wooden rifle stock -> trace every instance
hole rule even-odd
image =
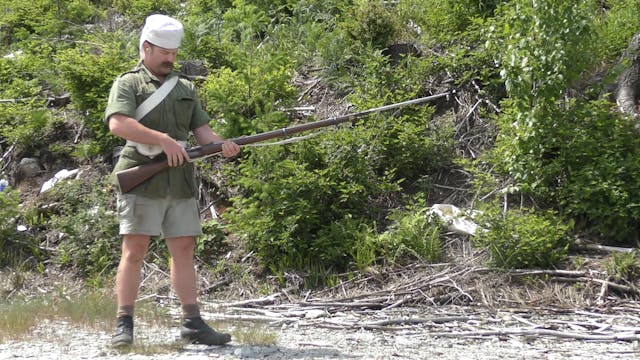
[[[450,95],[453,91],[434,95],[370,109],[359,112],[330,118],[314,122],[294,126],[243,137],[231,139],[230,140],[241,146],[268,140],[273,138],[284,137],[297,133],[338,124],[374,113],[393,109],[404,106],[422,103]],[[117,172],[116,175],[122,193],[126,193],[153,176],[169,167],[168,163],[166,159],[154,161],[141,165]],[[221,152],[222,148],[222,142],[188,148],[187,151],[191,161]]]

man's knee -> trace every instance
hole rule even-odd
[[[142,263],[145,257],[148,248],[149,238],[145,236],[126,236],[123,238],[122,249],[122,258],[126,261],[130,263]]]
[[[193,255],[195,248],[195,237],[183,237],[177,238],[167,239],[167,245],[170,253],[172,257],[176,257],[187,256]]]

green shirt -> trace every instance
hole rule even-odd
[[[167,134],[177,140],[187,141],[190,131],[209,123],[210,117],[202,108],[195,86],[187,78],[180,78],[177,84],[162,102],[141,119],[140,123],[150,128]],[[121,114],[135,118],[136,108],[154,92],[161,85],[160,81],[147,70],[140,62],[133,70],[123,74],[114,81],[110,92],[109,99],[105,112],[105,122],[114,114]],[[195,196],[197,189],[194,172],[193,163],[186,163],[181,166],[171,167],[161,172],[134,188],[129,193],[155,198],[169,197],[182,198],[187,198]],[[112,182],[118,187],[115,173],[119,171],[140,165],[154,160],[138,153],[135,147],[127,145],[123,149],[113,171]],[[174,71],[167,78],[180,75]]]

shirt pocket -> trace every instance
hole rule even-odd
[[[193,97],[183,96],[176,99],[174,111],[175,111],[175,117],[178,119],[187,120],[186,123],[188,123],[192,116],[194,109],[196,101]]]

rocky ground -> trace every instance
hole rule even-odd
[[[460,307],[425,307],[383,311],[338,312],[330,315],[312,310],[304,310],[305,315],[283,316],[285,312],[273,313],[253,317],[240,314],[229,308],[221,312],[208,312],[203,315],[212,323],[220,325],[227,331],[237,334],[255,327],[275,337],[275,344],[255,345],[236,338],[228,346],[218,347],[181,344],[177,337],[180,329],[170,326],[151,326],[141,323],[136,326],[136,346],[126,351],[115,350],[109,347],[110,332],[79,328],[64,322],[42,323],[33,333],[33,338],[26,341],[12,341],[0,344],[0,360],[11,359],[280,359],[579,359],[640,359],[640,318],[631,314],[637,309],[636,305],[624,305],[605,313],[578,311],[493,311]]]
[[[235,282],[218,281],[220,276],[201,270],[201,305],[203,317],[215,328],[232,334],[233,342],[223,347],[182,344],[179,339],[178,302],[170,288],[166,274],[155,266],[145,266],[140,299],[170,316],[157,320],[143,312],[136,316],[135,346],[125,350],[113,349],[108,345],[114,324],[83,325],[58,319],[41,322],[22,338],[0,341],[0,360],[35,359],[167,359],[481,359],[640,359],[640,303],[635,283],[613,283],[600,271],[602,256],[592,255],[581,263],[591,265],[575,270],[514,270],[499,272],[482,267],[478,257],[473,253],[454,263],[432,264],[412,264],[398,269],[370,270],[345,278],[333,287],[304,291],[299,277],[289,274],[284,287],[272,287],[275,292],[266,296],[260,295],[267,279],[253,279],[240,288]],[[0,293],[27,296],[31,293],[54,293],[54,289],[64,288],[66,293],[81,293],[86,286],[71,275],[52,273],[37,277],[21,279],[23,289],[6,292],[16,286],[7,273],[0,273]]]

